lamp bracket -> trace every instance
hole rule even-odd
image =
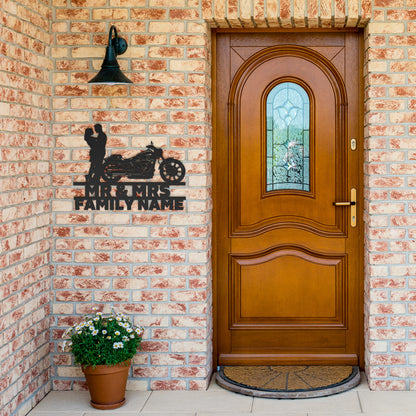
[[[118,36],[116,26],[112,25],[109,32],[109,43],[108,41],[109,46],[113,46],[116,55],[120,55],[126,52],[127,48],[127,43],[125,39]],[[114,37],[112,36],[114,31]]]
[[[115,50],[117,55],[120,55],[125,53],[127,49],[127,43],[125,39],[120,37],[117,37],[115,44],[116,44],[116,50]]]

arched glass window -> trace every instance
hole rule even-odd
[[[284,82],[275,86],[268,94],[266,103],[267,155],[267,191],[280,190],[297,190],[310,191],[310,151],[309,147],[310,105],[309,97],[304,88],[294,82]]]

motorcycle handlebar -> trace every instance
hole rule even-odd
[[[157,158],[162,158],[163,160],[163,150],[154,146],[152,142],[151,144],[146,146],[146,148],[151,149],[154,153]]]

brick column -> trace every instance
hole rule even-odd
[[[47,3],[40,1],[21,2],[10,0],[0,4],[0,200],[0,414],[6,416],[13,414],[26,414],[51,388],[50,376],[49,329],[51,271],[50,266],[51,232],[51,157],[52,151],[50,98],[51,94],[50,77],[51,70],[49,25],[51,9]]]
[[[365,34],[365,52],[367,62],[365,76],[366,91],[365,100],[365,141],[366,231],[366,341],[367,371],[370,388],[378,390],[402,390],[415,389],[415,354],[416,348],[414,327],[416,323],[414,315],[416,309],[414,304],[415,296],[415,223],[415,153],[415,98],[416,90],[414,86],[416,68],[415,63],[415,24],[416,12],[412,6],[406,9],[403,1],[384,2],[377,1],[373,10],[374,21],[367,26]]]
[[[199,2],[190,0],[139,0],[109,1],[56,2],[53,25],[54,89],[54,224],[55,243],[53,257],[55,275],[53,289],[55,389],[85,388],[84,378],[73,364],[71,355],[62,351],[60,337],[64,329],[96,306],[107,312],[112,307],[133,317],[135,323],[145,326],[143,349],[135,358],[128,386],[132,389],[206,389],[211,371],[211,267],[210,263],[211,209],[211,185],[210,166],[211,144],[210,64],[209,60],[210,34],[206,24],[201,20]],[[89,168],[89,149],[83,138],[85,127],[91,127],[100,122],[108,137],[107,154],[118,153],[126,157],[135,155],[151,142],[164,149],[164,156],[180,159],[186,167],[185,186],[171,186],[172,196],[186,196],[184,211],[157,210],[153,211],[128,210],[110,211],[75,210],[73,197],[83,191],[72,184],[83,179]],[[116,26],[119,36],[126,38],[129,46],[126,54],[118,56],[119,65],[134,84],[113,86],[92,85],[87,83],[101,66],[111,23]]]

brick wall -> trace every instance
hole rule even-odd
[[[0,50],[1,223],[2,264],[0,338],[1,387],[0,408],[9,414],[27,399],[17,412],[22,413],[48,389],[48,299],[50,282],[52,286],[51,334],[53,389],[85,388],[83,378],[68,353],[63,352],[60,338],[62,331],[95,305],[106,311],[113,305],[147,327],[142,352],[137,355],[129,381],[130,389],[205,389],[211,369],[212,304],[211,283],[211,180],[210,27],[339,28],[363,27],[365,58],[364,78],[365,190],[365,275],[366,369],[371,389],[416,390],[416,265],[415,174],[416,144],[415,113],[416,47],[415,0],[310,1],[244,0],[52,0],[51,9],[43,1],[20,3],[10,0],[1,3],[2,23]],[[100,122],[108,136],[108,151],[132,156],[152,141],[165,149],[165,154],[181,159],[187,167],[186,186],[173,189],[174,194],[186,196],[185,211],[107,211],[75,210],[73,198],[83,191],[72,183],[83,179],[89,168],[88,148],[83,138],[84,129]],[[129,50],[117,60],[134,85],[127,86],[99,86],[86,83],[101,66],[111,23],[128,42]],[[50,96],[54,119],[50,130]],[[49,225],[53,223],[53,240],[49,234]],[[47,257],[52,240],[52,258]],[[48,266],[53,265],[53,280]]]
[[[415,200],[416,194],[415,167],[416,133],[415,126],[416,90],[414,86],[416,79],[416,2],[410,0],[374,1],[372,22],[366,27],[365,38],[366,69],[365,74],[365,129],[366,141],[365,145],[366,227],[366,333],[367,369],[371,388],[382,390],[416,390],[416,316],[415,266],[416,234]]]
[[[71,355],[62,351],[60,337],[65,327],[95,306],[107,311],[113,306],[118,310],[131,315],[136,323],[146,326],[142,351],[135,358],[128,389],[204,389],[207,385],[211,368],[211,320],[210,213],[211,209],[210,164],[211,141],[209,37],[208,27],[201,21],[199,1],[187,0],[109,0],[54,1],[52,56],[54,60],[53,85],[54,131],[53,206],[54,238],[53,260],[55,275],[53,282],[54,348],[54,389],[85,388],[84,378],[73,364]],[[83,137],[86,128],[99,122],[108,137],[107,152],[133,156],[151,142],[164,149],[165,155],[182,160],[186,168],[186,186],[170,188],[173,196],[186,196],[185,209],[181,211],[140,211],[136,209],[113,211],[74,210],[74,196],[84,192],[82,188],[73,187],[73,182],[83,180],[89,168],[89,148]],[[101,66],[111,23],[116,26],[118,35],[126,39],[130,48],[118,58],[119,65],[134,84],[129,86],[107,86],[87,84]]]
[[[6,416],[12,414],[23,415],[50,390],[49,318],[50,310],[50,296],[51,200],[51,146],[50,71],[51,71],[49,26],[50,22],[50,2],[38,0],[25,2],[11,1],[0,2],[0,220],[0,374],[0,414]]]

